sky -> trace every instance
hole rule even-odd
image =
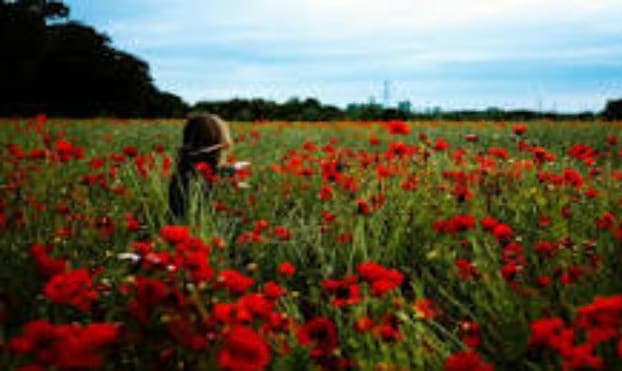
[[[384,82],[388,80],[389,106],[408,99],[416,110],[437,106],[446,109],[481,109],[494,106],[507,109],[527,108],[572,112],[602,109],[607,99],[622,97],[622,0],[343,0],[65,0],[71,9],[71,18],[94,26],[111,37],[115,46],[132,53],[149,63],[157,87],[175,93],[191,103],[201,100],[260,97],[280,101],[295,97],[314,97],[323,102],[345,107],[350,102],[366,102],[372,98],[384,104]]]

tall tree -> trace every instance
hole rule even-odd
[[[90,26],[67,20],[69,9],[62,1],[24,0],[10,2],[3,0],[0,4],[0,47],[8,53],[0,62],[0,77],[4,84],[0,91],[0,114],[29,114],[44,112],[55,115],[76,116],[111,115],[126,117],[149,116],[182,116],[188,107],[181,99],[169,93],[162,92],[155,87],[147,63],[130,54],[113,48],[110,39]]]

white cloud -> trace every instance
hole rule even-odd
[[[347,0],[184,0],[135,0],[129,3],[142,9],[125,17],[107,20],[100,25],[111,35],[116,44],[146,58],[150,62],[157,83],[178,93],[190,100],[239,96],[261,96],[283,100],[292,95],[316,95],[323,100],[341,103],[353,100],[363,100],[378,91],[383,79],[389,78],[402,85],[404,97],[449,104],[482,104],[487,101],[533,105],[533,86],[538,85],[549,89],[548,94],[557,94],[561,107],[579,108],[578,98],[585,99],[593,108],[596,99],[603,99],[595,85],[605,82],[616,83],[622,81],[622,5],[619,0]],[[585,67],[617,69],[618,73],[600,77],[588,87],[578,87],[570,81],[545,81],[546,74],[539,69]],[[535,64],[533,77],[521,76],[518,81],[498,81],[498,70],[486,79],[486,69],[505,64],[511,69],[526,63]],[[111,0],[111,6],[124,6],[122,0]],[[581,91],[562,91],[573,88]]]

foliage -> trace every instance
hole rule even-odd
[[[67,5],[57,1],[22,1],[0,3],[0,45],[3,50],[3,56],[0,60],[0,80],[4,83],[0,92],[0,115],[27,115],[42,112],[58,116],[90,117],[112,115],[120,117],[182,117],[189,108],[178,96],[159,91],[154,85],[147,64],[134,56],[116,49],[111,44],[111,40],[91,27],[72,21],[66,21],[69,11]]]
[[[603,116],[608,120],[618,120],[622,119],[622,99],[618,99],[620,100],[612,100],[608,101],[604,111]]]
[[[585,112],[574,114],[569,114],[523,110],[513,110],[489,109],[481,111],[458,110],[454,111],[443,111],[439,108],[426,112],[413,112],[404,107],[409,107],[408,102],[401,102],[401,108],[384,107],[376,103],[362,104],[350,104],[344,109],[331,105],[323,105],[316,99],[310,97],[303,100],[293,98],[283,103],[280,103],[259,98],[255,99],[245,99],[236,98],[226,101],[207,101],[199,102],[193,106],[194,110],[215,113],[228,120],[237,121],[256,121],[269,120],[298,121],[341,121],[345,120],[358,121],[399,120],[474,121],[501,120],[514,121],[537,120],[593,120],[598,116],[591,112]]]

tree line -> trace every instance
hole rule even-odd
[[[0,61],[0,115],[30,115],[42,112],[55,116],[87,117],[95,116],[142,117],[169,117],[182,116],[190,108],[183,100],[174,94],[161,91],[155,86],[146,62],[130,54],[112,47],[110,38],[91,27],[68,19],[70,8],[61,1],[34,0],[0,1],[0,46],[3,52]]]
[[[313,98],[302,99],[294,98],[282,103],[261,99],[243,99],[237,98],[232,100],[199,102],[193,106],[194,110],[215,113],[228,120],[235,121],[275,120],[290,121],[327,121],[350,120],[359,121],[382,120],[440,120],[459,121],[498,120],[513,121],[536,120],[592,120],[601,117],[612,120],[622,120],[622,100],[609,102],[605,110],[600,115],[592,112],[570,113],[542,112],[527,110],[504,110],[496,108],[491,108],[484,110],[457,110],[447,111],[437,108],[423,112],[414,112],[400,105],[396,108],[388,108],[376,103],[350,104],[344,109],[331,105],[325,105]]]

